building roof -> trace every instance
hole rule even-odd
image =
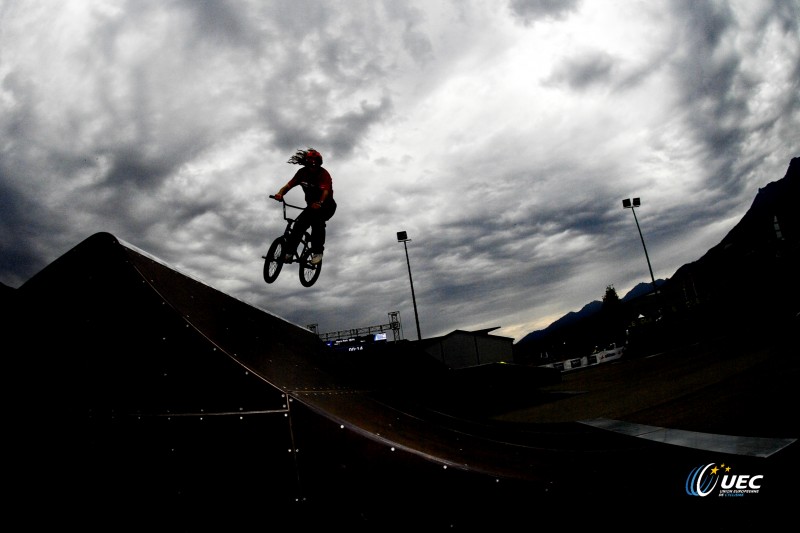
[[[489,333],[500,328],[500,325],[495,327],[487,328],[473,331],[469,331],[460,329],[453,330],[453,331],[442,336],[426,338],[416,342],[420,342],[426,345],[433,344],[449,337],[455,336],[460,334],[464,335],[479,336],[489,336]],[[493,338],[500,339],[507,339],[513,342],[514,339],[510,337],[500,336],[494,335]]]

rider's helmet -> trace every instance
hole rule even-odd
[[[311,148],[309,148],[305,155],[306,165],[321,166],[323,161],[321,153]]]
[[[305,166],[321,166],[323,161],[321,153],[311,147],[306,150],[299,150],[286,162],[293,164],[299,164]]]

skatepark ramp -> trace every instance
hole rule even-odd
[[[482,523],[497,526],[580,499],[634,498],[643,492],[628,477],[643,464],[657,463],[668,479],[648,487],[648,501],[659,504],[684,482],[687,468],[708,459],[688,450],[624,436],[583,424],[511,424],[459,416],[441,408],[437,393],[451,394],[445,371],[409,343],[388,343],[389,348],[354,359],[329,349],[314,333],[202,283],[108,233],[97,233],[86,239],[23,284],[3,306],[10,352],[6,376],[14,397],[14,458],[24,467],[15,478],[20,496],[43,507],[59,505],[58,524],[79,523],[85,529],[119,529],[104,518],[113,512],[115,524],[174,530],[266,528],[268,524],[382,526],[473,527]],[[57,517],[37,514],[31,524]]]
[[[16,384],[25,414],[20,421],[25,439],[21,452],[30,459],[30,473],[23,482],[48,488],[59,501],[71,500],[80,508],[110,507],[131,516],[166,516],[182,524],[212,519],[252,521],[254,515],[308,521],[310,507],[321,517],[331,508],[336,516],[368,517],[387,506],[401,505],[412,493],[416,509],[441,505],[432,489],[460,494],[465,475],[478,485],[496,483],[495,472],[473,472],[453,451],[462,446],[449,433],[387,406],[375,395],[401,378],[413,384],[415,377],[397,371],[378,373],[366,386],[352,369],[335,366],[337,356],[308,330],[209,287],[107,233],[98,233],[80,243],[17,289],[11,308]],[[428,363],[409,366],[418,372]]]

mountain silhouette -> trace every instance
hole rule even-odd
[[[674,343],[696,341],[706,336],[734,334],[743,330],[757,332],[788,320],[795,320],[798,310],[798,250],[800,246],[800,214],[797,208],[800,184],[800,158],[794,157],[784,177],[761,188],[747,212],[720,242],[695,261],[682,265],[668,280],[657,280],[658,294],[654,296],[651,283],[640,283],[622,298],[617,309],[607,311],[602,301],[592,301],[577,312],[568,313],[544,329],[529,333],[514,345],[515,361],[537,363],[546,354],[551,357],[584,355],[600,344],[637,342],[635,348],[646,351],[664,348]]]
[[[540,339],[561,328],[570,326],[595,315],[601,312],[603,307],[603,302],[599,300],[595,300],[585,305],[578,311],[573,311],[569,312],[549,325],[544,329],[531,332],[524,337],[518,342],[523,344],[535,340]],[[628,302],[652,292],[652,282],[640,282],[621,298],[621,302]],[[660,287],[665,281],[659,278],[656,282],[656,286]]]

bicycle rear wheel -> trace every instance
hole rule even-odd
[[[322,264],[321,262],[315,265],[311,264],[311,253],[309,248],[305,248],[302,253],[299,262],[299,276],[301,284],[306,287],[312,286],[318,279],[321,273]]]
[[[265,257],[264,256],[265,261],[263,269],[263,274],[264,280],[268,283],[273,283],[277,278],[283,266],[283,257],[284,239],[283,237],[279,237],[272,243]]]

